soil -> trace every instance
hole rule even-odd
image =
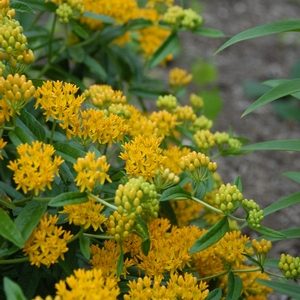
[[[179,65],[188,69],[192,66],[193,62],[200,56],[214,61],[219,71],[218,83],[224,103],[224,107],[215,125],[216,130],[225,130],[232,128],[238,135],[248,137],[251,143],[275,139],[299,139],[300,131],[300,123],[280,119],[270,104],[241,119],[241,115],[253,100],[246,97],[243,88],[243,83],[247,80],[252,79],[262,81],[273,78],[288,78],[291,67],[300,59],[300,35],[295,33],[284,37],[271,36],[243,42],[230,47],[214,57],[213,52],[227,39],[212,39],[200,37],[193,35],[183,37],[185,44]],[[300,158],[298,153],[271,151],[263,151],[239,157],[228,157],[219,162],[219,170],[223,177],[225,182],[231,182],[239,175],[242,179],[245,197],[254,199],[264,207],[282,197],[299,191],[299,185],[283,176],[284,171],[300,171]],[[300,18],[300,1],[264,0],[202,0],[202,4],[204,8],[203,14],[207,27],[219,28],[229,37],[248,28],[274,21],[284,19]],[[299,227],[300,205],[296,205],[291,208],[281,211],[266,218],[264,225],[277,229],[283,229],[291,227]],[[286,240],[274,244],[273,255],[277,256],[280,252],[288,252],[293,255],[299,255],[300,239],[296,240]],[[276,297],[271,299],[286,299]]]

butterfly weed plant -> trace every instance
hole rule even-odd
[[[279,265],[283,275],[268,256],[273,242],[298,235],[293,231],[278,232],[262,225],[265,216],[286,206],[281,203],[263,209],[257,201],[248,198],[243,194],[241,180],[224,182],[218,172],[217,156],[241,154],[242,140],[230,133],[213,131],[213,122],[203,114],[204,103],[200,93],[189,94],[186,87],[193,81],[189,71],[178,68],[171,69],[168,80],[152,77],[151,68],[162,67],[175,58],[180,44],[179,34],[187,31],[209,37],[221,37],[221,31],[204,27],[202,17],[191,9],[175,5],[173,1],[99,0],[40,0],[18,1],[0,0],[0,7],[0,98],[0,242],[1,298],[17,299],[267,299],[272,290],[274,277],[281,279],[275,284],[284,286],[290,295],[299,295],[299,288],[289,283],[288,279],[298,280],[300,272],[299,257],[282,254]]]

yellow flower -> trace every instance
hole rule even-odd
[[[62,213],[67,214],[68,219],[70,224],[74,224],[80,226],[82,226],[85,230],[92,226],[95,231],[100,228],[102,230],[101,226],[103,225],[106,220],[107,220],[105,216],[101,213],[104,208],[103,204],[97,203],[93,199],[89,199],[87,202],[83,203],[64,206]]]
[[[151,276],[163,274],[165,272],[174,272],[177,270],[181,270],[192,260],[189,251],[197,238],[202,235],[202,230],[201,230],[195,226],[188,226],[180,228],[175,226],[171,227],[168,220],[160,219],[155,219],[150,223],[149,228],[151,243],[150,250],[148,254],[141,253],[136,256],[137,264],[140,269],[145,271],[146,274]]]
[[[64,300],[94,300],[99,299],[112,300],[116,300],[119,294],[119,289],[117,285],[117,279],[113,277],[105,277],[101,270],[102,269],[92,269],[90,270],[78,269],[74,271],[74,275],[69,275],[66,279],[61,281],[55,285],[57,291],[57,295],[61,297]]]
[[[170,70],[169,75],[169,84],[172,86],[184,86],[189,84],[192,80],[192,74],[188,73],[186,70],[179,68],[174,68]]]
[[[126,97],[122,92],[122,91],[117,90],[113,90],[112,86],[106,85],[92,85],[85,91],[83,95],[90,99],[90,100],[95,106],[100,107],[105,107],[110,105],[111,104],[122,104],[126,103]]]
[[[72,84],[64,82],[58,81],[45,81],[42,86],[37,89],[35,95],[36,100],[35,109],[39,106],[44,110],[44,114],[47,120],[51,118],[59,121],[60,127],[67,131],[67,136],[70,137],[70,136],[78,133],[79,121],[79,114],[81,106],[84,100],[84,96],[76,96],[79,88]]]
[[[37,228],[35,229],[26,243],[23,250],[29,257],[29,260],[32,265],[36,265],[38,268],[42,264],[48,267],[52,264],[55,264],[59,258],[64,259],[64,253],[68,252],[67,242],[71,239],[72,235],[71,233],[66,231],[61,227],[55,226],[58,220],[58,216],[49,215],[45,214],[41,220]]]
[[[40,192],[45,190],[46,188],[51,189],[51,183],[54,179],[55,175],[58,175],[59,167],[63,162],[60,156],[53,156],[55,152],[54,148],[52,145],[41,143],[43,142],[35,141],[31,145],[27,144],[22,144],[17,147],[17,151],[19,155],[18,159],[14,161],[10,161],[8,168],[15,172],[13,177],[18,189],[22,188],[23,192],[27,193],[33,190],[35,195],[38,195]]]
[[[124,137],[128,130],[128,128],[126,124],[126,120],[114,114],[109,114],[109,116],[106,116],[103,111],[94,109],[89,109],[81,112],[81,127],[80,131],[79,136],[84,139],[90,139],[94,142],[101,144],[110,144],[121,141]]]
[[[174,134],[175,128],[178,124],[177,120],[176,115],[172,114],[166,110],[162,110],[157,112],[153,112],[149,117],[150,120],[155,124],[156,132],[157,135],[164,138],[165,137]]]
[[[9,121],[11,116],[12,116],[12,112],[9,107],[7,103],[4,99],[0,99],[0,127],[7,121]]]
[[[174,1],[175,0],[148,0],[146,6],[150,8],[155,8],[155,7],[160,5],[164,5],[168,7],[173,5]]]
[[[116,274],[116,270],[117,268],[116,263],[118,260],[120,253],[120,248],[118,244],[114,241],[110,240],[106,240],[102,248],[100,248],[96,245],[92,245],[91,247],[91,251],[92,257],[90,263],[92,264],[93,268],[101,269],[104,276],[109,276],[114,275]],[[126,275],[126,269],[134,264],[133,260],[131,259],[126,258],[123,265],[122,275]]]
[[[200,130],[196,132],[193,137],[196,144],[201,150],[205,151],[215,146],[215,139],[214,135],[211,131],[207,130]]]
[[[170,169],[170,170],[176,174],[180,174],[182,171],[182,170],[179,164],[182,157],[186,156],[187,154],[191,152],[189,148],[184,147],[180,149],[178,146],[174,145],[170,146],[167,149],[163,150],[163,154],[166,158],[163,163],[165,167]]]
[[[187,106],[177,106],[175,110],[174,109],[174,113],[176,117],[176,119],[180,122],[188,121],[192,122],[195,121],[197,117],[192,108],[193,107]]]
[[[4,141],[3,138],[0,138],[0,160],[3,159],[2,153],[1,153],[5,146],[6,146],[7,142]]]
[[[151,277],[146,276],[135,281],[130,281],[128,285],[130,289],[128,294],[124,295],[124,300],[158,300],[162,299],[167,300],[181,299],[192,300],[202,300],[206,299],[209,292],[207,284],[204,282],[197,283],[197,278],[192,275],[188,273],[184,273],[184,275],[172,274],[168,282],[164,285],[161,284],[162,276],[156,276],[151,279]]]
[[[125,143],[123,147],[123,151],[120,155],[121,159],[126,162],[125,169],[128,175],[134,177],[142,176],[147,180],[153,178],[157,169],[158,169],[163,162],[165,158],[162,154],[162,149],[159,147],[161,140],[159,137],[152,136],[145,138],[141,135],[137,135],[131,142]]]
[[[82,192],[85,190],[92,191],[97,184],[103,185],[106,180],[111,182],[108,174],[107,173],[110,165],[106,161],[106,156],[101,156],[96,159],[94,152],[88,152],[85,157],[81,157],[77,159],[77,162],[73,165],[75,172],[76,170],[77,175],[75,179],[76,184],[80,187],[80,191]]]

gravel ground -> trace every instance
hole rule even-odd
[[[221,39],[216,40],[192,36],[184,37],[184,48],[181,57],[180,66],[189,68],[198,56],[214,60],[219,71],[219,78],[218,82],[224,104],[223,110],[219,117],[215,128],[219,130],[226,130],[231,127],[239,135],[248,137],[251,143],[273,139],[299,138],[300,128],[300,123],[292,122],[280,119],[268,105],[242,119],[240,117],[243,112],[252,101],[245,96],[242,85],[246,79],[253,79],[261,81],[273,78],[286,78],[290,69],[299,58],[300,45],[296,38],[288,42],[284,42],[276,36],[266,37],[240,43],[231,47],[214,57],[213,52],[225,41]],[[299,186],[280,174],[285,171],[300,171],[300,158],[298,153],[278,152],[257,152],[240,157],[224,158],[219,165],[219,169],[225,181],[230,182],[237,176],[241,176],[246,197],[256,199],[263,207],[286,195],[299,191]],[[229,36],[233,35],[248,28],[273,21],[288,18],[299,18],[300,12],[300,2],[283,0],[203,0],[204,10],[204,17],[206,21],[206,26],[220,29]],[[282,229],[294,226],[299,227],[300,204],[268,217],[264,224],[275,229]],[[275,244],[273,254],[287,251],[294,255],[299,255],[300,240],[289,240]],[[271,299],[286,299],[275,297]]]

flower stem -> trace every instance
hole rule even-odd
[[[28,257],[20,257],[22,258],[17,258],[4,260],[0,260],[0,265],[10,264],[14,264],[26,262],[28,261]]]
[[[207,208],[219,214],[220,214],[224,215],[223,211],[220,210],[214,207],[199,199],[195,197],[191,197],[192,199],[193,200],[201,204]]]
[[[55,30],[57,18],[57,16],[55,13],[54,16],[52,24],[50,33],[49,37],[48,48],[48,63],[50,63],[52,59],[52,44]]]
[[[92,198],[100,203],[101,203],[106,206],[114,210],[117,210],[117,207],[116,206],[111,204],[100,198],[90,193],[87,195]]]
[[[115,238],[113,236],[103,235],[97,235],[93,234],[83,233],[84,236],[92,238],[101,239],[111,239]]]

